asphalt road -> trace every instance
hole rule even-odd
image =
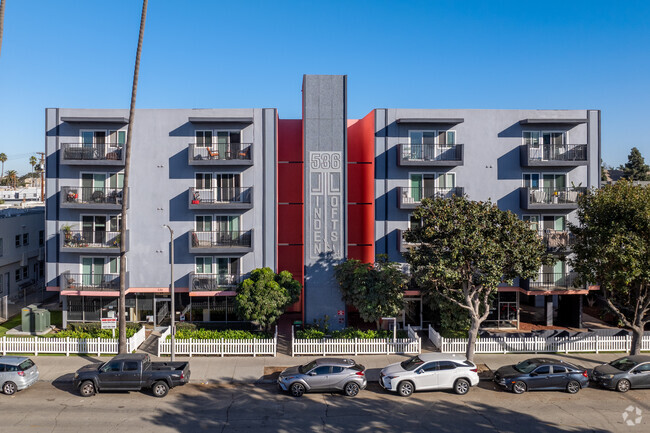
[[[222,432],[454,432],[650,432],[650,390],[633,390],[625,394],[593,388],[584,389],[574,396],[564,392],[533,392],[516,395],[499,390],[490,382],[483,382],[463,397],[448,392],[420,392],[407,399],[384,391],[374,383],[356,397],[350,398],[337,394],[308,394],[299,399],[278,392],[274,385],[188,385],[170,390],[168,397],[157,399],[147,392],[105,393],[89,398],[79,397],[69,382],[53,382],[41,382],[10,397],[0,394],[0,432],[172,432],[197,433],[201,431]],[[630,427],[624,422],[623,413],[629,406],[642,410],[640,423]],[[635,413],[627,418],[636,421],[639,416]]]

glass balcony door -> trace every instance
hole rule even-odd
[[[84,257],[82,260],[82,282],[83,286],[88,286],[101,287],[104,277],[104,273],[105,257]]]

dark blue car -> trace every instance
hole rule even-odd
[[[589,376],[586,369],[560,360],[545,358],[532,358],[513,365],[499,368],[495,374],[494,381],[508,390],[518,394],[532,390],[564,390],[572,394],[577,393],[580,389],[589,386]]]

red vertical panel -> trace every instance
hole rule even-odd
[[[348,164],[348,203],[366,203],[370,204],[374,203],[374,164],[362,163],[364,164]]]
[[[278,120],[278,160],[277,169],[278,201],[277,209],[278,223],[277,231],[278,271],[286,270],[292,273],[294,278],[304,286],[304,186],[302,126],[302,119],[293,120]],[[303,312],[304,288],[299,301],[288,308],[286,312]]]

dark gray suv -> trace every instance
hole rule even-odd
[[[324,392],[341,391],[348,396],[356,396],[360,390],[365,389],[367,385],[364,366],[356,363],[352,359],[330,358],[321,358],[300,366],[290,367],[281,372],[278,379],[278,385],[281,390],[288,391],[295,397],[300,397],[306,392],[319,391]]]

